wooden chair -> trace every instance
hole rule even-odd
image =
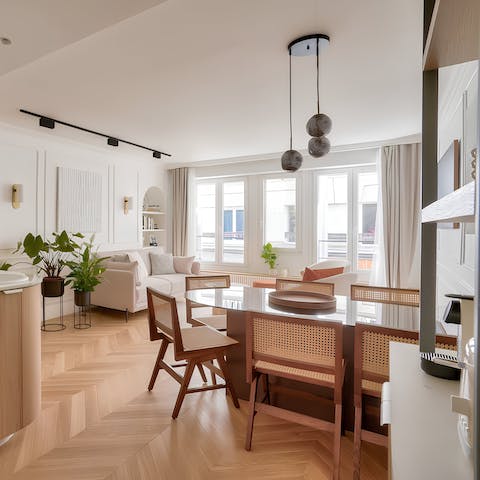
[[[419,290],[413,289],[393,288],[355,284],[351,284],[351,300],[394,304],[408,306],[419,306],[420,297]]]
[[[254,417],[258,411],[308,426],[332,432],[334,437],[333,456],[333,478],[338,480],[339,474],[342,410],[342,391],[345,367],[343,356],[343,327],[341,323],[293,318],[252,312],[248,314],[246,328],[246,355],[247,381],[251,383],[249,403],[249,413],[245,449],[250,451],[252,440]],[[262,375],[271,375],[322,386],[332,390],[335,407],[334,423],[287,410],[256,400],[258,381]]]
[[[297,290],[309,292],[313,292],[320,293],[328,295],[334,295],[334,285],[330,283],[323,283],[304,281],[299,280],[285,279],[277,278],[276,283],[276,290]]]
[[[186,298],[186,321],[194,326],[202,326],[206,325],[221,331],[226,331],[226,310],[214,307],[211,314],[195,314],[194,311],[197,307],[205,308],[203,305],[197,304]],[[186,286],[186,291],[202,289],[219,288],[230,288],[230,275],[213,275],[211,276],[201,276],[187,277],[185,278]]]
[[[172,415],[172,419],[177,417],[186,394],[223,388],[229,389],[235,407],[240,408],[235,391],[231,382],[225,358],[226,350],[239,342],[207,326],[202,326],[194,328],[180,328],[175,298],[162,294],[155,290],[147,287],[147,293],[149,316],[150,341],[162,340],[156,361],[148,387],[149,392],[153,389],[159,370],[163,369],[181,385],[175,406]],[[212,362],[216,358],[225,383],[194,388],[188,388],[194,370],[196,366],[203,372],[202,362]],[[186,369],[183,377],[175,371],[173,367],[165,362],[164,358],[169,344],[173,344],[175,361],[186,360]]]
[[[380,399],[381,395],[382,384],[389,379],[389,341],[418,344],[418,332],[388,328],[366,324],[357,324],[355,328],[354,347],[354,400],[355,412],[354,435],[354,453],[353,457],[354,469],[354,480],[360,480],[360,468],[361,442],[365,441],[384,446],[388,446],[388,437],[384,434],[372,432],[362,428],[363,412],[363,403],[364,395]],[[456,337],[437,336],[436,343],[439,348],[455,349]]]

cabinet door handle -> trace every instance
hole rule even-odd
[[[15,289],[11,290],[6,290],[1,293],[3,293],[7,295],[21,293],[23,292],[23,289]]]

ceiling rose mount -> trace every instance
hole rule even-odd
[[[296,171],[301,167],[303,160],[302,155],[292,147],[292,56],[316,56],[316,79],[317,113],[312,116],[307,122],[306,129],[311,138],[308,144],[308,150],[310,155],[316,158],[322,157],[328,153],[330,149],[330,143],[326,135],[331,132],[332,122],[329,116],[320,112],[320,93],[319,80],[320,74],[319,57],[320,53],[330,42],[330,37],[325,34],[310,34],[296,39],[289,43],[288,47],[289,57],[289,110],[290,132],[290,149],[283,153],[281,160],[282,169],[289,171]]]

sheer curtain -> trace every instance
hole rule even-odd
[[[169,171],[170,188],[172,201],[171,208],[171,216],[172,220],[171,224],[172,254],[182,256],[191,254],[194,246],[193,238],[193,223],[194,215],[192,210],[193,188],[194,183],[193,178],[194,172],[187,168],[178,168]]]
[[[419,288],[420,278],[419,256],[420,251],[421,201],[421,151],[420,144],[397,145],[383,147],[378,162],[379,185],[380,183],[376,225],[376,243],[378,247],[371,279],[372,284],[390,287],[411,288]]]

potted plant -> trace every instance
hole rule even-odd
[[[26,254],[32,261],[33,265],[37,267],[39,271],[44,272],[45,276],[42,281],[41,289],[43,297],[58,297],[63,295],[64,291],[64,278],[60,275],[66,264],[68,256],[81,246],[75,241],[84,237],[81,233],[77,233],[69,235],[65,230],[60,233],[52,233],[52,239],[43,239],[41,235],[36,236],[31,233],[27,234],[23,241],[18,242],[17,247],[14,253]]]
[[[264,244],[262,248],[261,258],[265,259],[264,260],[264,263],[268,264],[270,269],[272,273],[277,265],[277,254],[274,250],[271,243],[269,242],[265,244]]]
[[[73,259],[66,262],[71,271],[67,276],[66,285],[71,285],[74,291],[74,297],[75,305],[84,307],[90,305],[90,294],[101,281],[101,277],[106,268],[101,264],[109,257],[100,257],[96,251],[93,251],[93,236],[89,242],[84,242],[80,249],[73,252]]]
[[[7,271],[12,265],[8,263],[4,262],[3,262],[1,263],[0,264],[0,271]]]

